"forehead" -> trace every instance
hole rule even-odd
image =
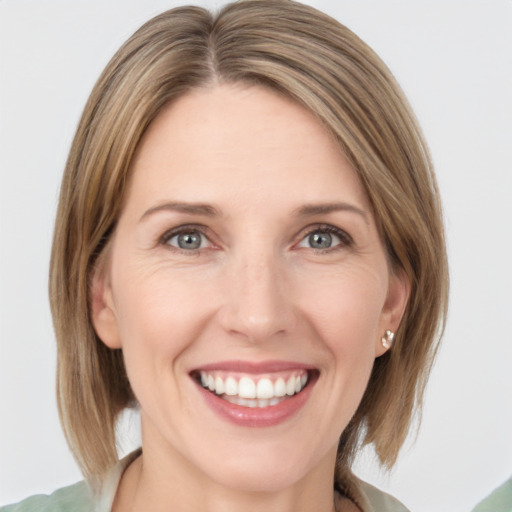
[[[359,179],[336,140],[313,114],[293,101],[276,92],[259,86],[218,85],[212,88],[196,89],[174,102],[161,112],[144,135],[132,164],[131,192],[143,193],[156,199],[167,194],[179,193],[182,200],[197,201],[210,201],[229,197],[243,200],[263,194],[259,199],[267,203],[273,200],[283,202],[291,194],[299,194],[302,202],[338,201],[347,196],[360,203],[367,205],[366,197]]]

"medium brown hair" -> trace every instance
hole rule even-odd
[[[338,450],[338,472],[349,466],[359,443],[373,443],[382,463],[391,467],[407,435],[415,410],[419,409],[446,313],[448,283],[446,254],[440,201],[427,146],[404,96],[389,70],[370,48],[346,27],[313,8],[288,0],[246,0],[227,5],[216,16],[199,7],[184,7],[167,11],[144,24],[115,54],[96,84],[87,103],[72,144],[63,179],[55,229],[50,272],[50,298],[58,345],[58,368],[57,385],[60,414],[67,440],[85,476],[93,482],[117,461],[115,426],[120,412],[136,402],[125,372],[122,351],[108,349],[98,338],[92,326],[89,304],[89,286],[92,272],[119,218],[133,155],[146,129],[166,105],[195,88],[220,83],[243,83],[271,87],[296,101],[314,114],[338,140],[365,187],[392,266],[406,274],[411,284],[410,298],[392,349],[376,360],[366,392],[357,411],[341,437]]]

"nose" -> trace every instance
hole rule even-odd
[[[226,270],[225,283],[225,300],[220,313],[221,323],[224,330],[242,337],[253,343],[260,343],[284,336],[292,332],[296,323],[296,316],[293,304],[293,296],[285,271],[273,256],[253,256],[235,262]]]

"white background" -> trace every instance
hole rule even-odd
[[[428,390],[422,427],[415,445],[410,442],[391,475],[383,474],[368,454],[358,462],[358,474],[395,495],[416,512],[465,512],[512,473],[512,198],[512,2],[508,0],[310,0],[311,4],[326,11],[354,30],[376,50],[396,74],[417,113],[432,149],[444,201],[452,279],[451,304],[447,333]],[[177,3],[169,0],[0,0],[0,452],[0,503],[15,501],[33,493],[48,492],[80,478],[60,431],[54,396],[55,347],[47,299],[47,272],[54,215],[60,178],[75,126],[92,85],[114,51],[145,20]]]

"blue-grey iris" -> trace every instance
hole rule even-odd
[[[317,249],[326,249],[331,247],[332,243],[332,236],[328,233],[322,233],[316,232],[310,234],[308,238],[309,243],[312,248]]]
[[[177,238],[178,246],[182,249],[198,249],[201,245],[201,235],[196,232],[192,232],[188,233],[183,233],[178,235]]]

